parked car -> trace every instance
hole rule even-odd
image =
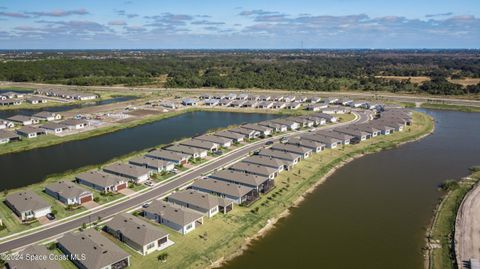
[[[267,140],[266,145],[271,145],[275,142],[271,141],[268,141]]]
[[[144,184],[147,186],[152,186],[155,184],[151,181],[146,181]]]
[[[50,213],[49,212],[46,216],[48,220],[55,220],[56,218],[54,214]]]

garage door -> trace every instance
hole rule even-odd
[[[128,186],[127,185],[126,183],[122,183],[124,184],[117,185],[117,191],[123,189],[124,189]]]
[[[87,202],[92,201],[92,197],[91,195],[89,196],[85,196],[80,198],[80,203],[84,203]]]

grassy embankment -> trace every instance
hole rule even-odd
[[[114,240],[113,241],[132,255],[132,268],[154,268],[158,266],[165,268],[204,268],[223,258],[227,258],[241,250],[247,238],[251,238],[271,220],[276,218],[296,203],[297,200],[316,184],[321,182],[323,176],[336,167],[353,158],[362,155],[396,147],[402,143],[417,139],[431,132],[434,127],[432,118],[424,114],[415,112],[413,125],[403,132],[387,136],[382,136],[371,139],[360,144],[347,146],[339,149],[325,151],[300,162],[293,170],[281,173],[276,179],[276,188],[248,208],[236,206],[233,211],[226,215],[219,214],[210,219],[206,219],[205,224],[184,237],[164,226],[160,227],[169,231],[171,240],[176,244],[164,251],[169,254],[167,263],[160,263],[157,259],[159,252],[144,256],[139,255],[126,246]]]
[[[427,241],[428,269],[453,269],[457,268],[455,264],[455,258],[453,242],[456,217],[459,207],[466,194],[467,194],[480,179],[480,171],[472,173],[470,177],[461,180],[445,193],[435,211],[435,215],[430,228],[427,232]]]
[[[480,107],[470,106],[452,105],[442,104],[438,104],[424,103],[420,106],[423,108],[434,109],[447,110],[451,110],[465,112],[480,112]]]

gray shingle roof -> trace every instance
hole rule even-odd
[[[129,164],[121,163],[114,163],[104,167],[103,170],[106,172],[124,175],[124,176],[137,178],[145,175],[150,173],[150,170],[146,168]]]
[[[163,217],[162,218],[174,223],[184,226],[197,220],[203,217],[202,214],[186,208],[163,201],[155,200],[144,211]]]
[[[85,256],[85,260],[77,260],[87,268],[92,269],[99,269],[127,258],[127,257],[131,256],[100,233],[93,229],[89,229],[82,232],[73,233],[73,232],[66,234],[57,241],[72,254],[77,254],[80,258],[83,253]]]
[[[253,188],[248,187],[241,185],[223,181],[210,178],[206,178],[202,179],[197,179],[191,186],[195,189],[202,189],[209,190],[213,192],[222,194],[234,197],[242,197],[244,196],[253,190]]]
[[[93,184],[99,186],[103,187],[107,187],[116,185],[120,183],[126,182],[126,179],[118,176],[103,172],[99,171],[87,171],[76,176],[76,178]]]
[[[57,193],[62,196],[67,198],[71,198],[78,197],[83,194],[90,193],[92,193],[82,188],[76,184],[70,181],[59,181],[54,183],[53,183],[46,186],[45,188],[51,191],[52,192]]]
[[[6,196],[6,201],[7,201],[20,212],[24,212],[26,211],[43,209],[51,206],[50,204],[43,199],[32,191],[31,190],[24,191],[13,193]]]
[[[179,201],[185,203],[197,206],[201,208],[209,210],[219,205],[219,198],[211,195],[193,190],[182,190],[172,194],[168,197],[168,201],[175,203],[175,201]]]
[[[230,170],[222,170],[214,173],[210,175],[210,177],[218,180],[222,180],[239,184],[247,185],[252,186],[258,186],[268,180],[268,178],[264,176],[260,176],[249,174],[242,172]]]
[[[123,213],[114,217],[108,222],[105,224],[111,229],[120,232],[124,236],[138,245],[143,246],[147,244],[165,237],[169,235],[164,230],[127,213]]]
[[[25,259],[12,259],[8,261],[8,268],[13,269],[62,269],[61,265],[57,261],[49,259],[43,260],[45,259],[29,259],[23,258]],[[26,257],[27,255],[31,257],[35,256],[40,257],[46,256],[50,255],[46,247],[41,245],[34,245],[30,246],[18,253],[19,257]]]

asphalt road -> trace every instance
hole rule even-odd
[[[480,185],[477,185],[474,189],[469,192],[464,199],[458,212],[455,227],[455,252],[456,252],[458,268],[462,269],[470,268],[469,260],[473,258],[480,259],[480,214],[477,213],[480,212]]]
[[[117,214],[142,205],[144,203],[165,195],[180,187],[188,184],[193,180],[216,169],[220,169],[226,165],[245,156],[251,152],[265,147],[267,141],[276,141],[280,138],[270,138],[263,140],[259,143],[250,144],[236,151],[227,154],[204,165],[187,172],[168,182],[154,187],[150,190],[121,202],[105,207],[80,217],[56,224],[23,236],[4,242],[0,244],[0,253],[14,250],[55,237],[82,226],[85,223],[90,223],[100,218],[105,219]],[[356,114],[360,117],[355,122],[364,122],[369,120],[368,114],[361,112]],[[352,124],[353,122],[334,124],[324,129],[329,129],[344,125]],[[294,136],[299,134],[298,131],[293,133],[285,134],[285,136]]]

